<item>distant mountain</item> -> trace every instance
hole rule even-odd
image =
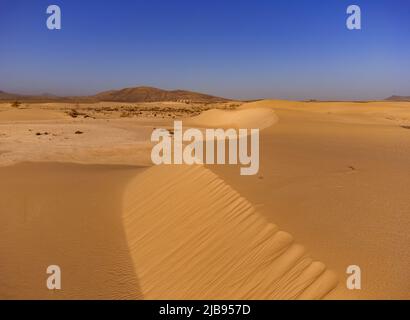
[[[410,96],[400,96],[394,95],[390,97],[385,100],[392,101],[410,101]]]
[[[13,100],[20,99],[21,95],[13,94],[14,93],[9,93],[2,91],[0,91],[0,100]]]
[[[228,101],[228,99],[200,93],[182,90],[174,90],[170,91],[151,87],[136,87],[132,88],[127,88],[116,90],[105,91],[91,96],[69,97],[60,97],[47,94],[32,96],[7,93],[0,90],[0,100],[10,100],[59,101],[107,101],[130,102],[145,102],[168,101],[179,101],[202,102],[219,102]]]
[[[181,100],[197,102],[215,102],[226,101],[227,99],[200,93],[182,90],[175,90],[169,91],[152,87],[136,87],[132,88],[126,88],[119,90],[114,90],[102,92],[91,97],[99,101],[113,101],[136,102],[144,102],[167,101],[181,101]]]
[[[0,101],[12,101],[16,100],[23,101],[50,101],[63,100],[64,98],[59,97],[47,94],[37,95],[24,95],[12,93],[4,92],[5,91],[0,91]]]

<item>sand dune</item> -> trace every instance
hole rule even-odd
[[[187,119],[186,124],[190,126],[199,127],[228,128],[256,128],[263,129],[272,125],[278,121],[278,119],[272,109],[262,108],[241,109],[242,110],[234,111],[226,111],[214,109],[206,111],[197,116]]]
[[[293,237],[264,220],[247,201],[210,171],[202,167],[169,166],[155,167],[142,171],[128,167],[89,166],[61,164],[22,164],[1,169],[0,229],[2,236],[0,251],[1,267],[0,298],[12,298],[71,299],[75,298],[150,299],[247,299],[281,299],[290,298],[311,299],[322,298],[335,287],[337,281],[334,273],[327,271],[323,263],[312,260],[303,247],[293,242]],[[62,290],[53,292],[46,289],[45,284],[47,265],[56,264],[62,268]]]
[[[324,102],[260,101],[255,103],[246,104],[241,108],[272,108],[280,119],[277,124],[261,132],[260,169],[257,176],[242,177],[237,174],[238,168],[226,166],[207,166],[214,172],[248,199],[267,220],[278,224],[311,250],[319,260],[324,261],[329,268],[336,271],[341,280],[337,288],[327,298],[378,299],[383,298],[408,299],[410,290],[409,274],[410,254],[408,243],[410,243],[409,221],[410,204],[408,197],[410,150],[409,138],[410,130],[401,127],[410,121],[410,104],[402,102],[372,102],[366,103]],[[346,268],[350,265],[360,265],[362,272],[362,290],[348,290],[346,286]]]
[[[124,208],[124,224],[131,255],[144,297],[150,299],[267,299],[322,298],[336,286],[336,276],[331,272],[327,271],[323,263],[313,261],[302,246],[295,244],[289,234],[279,230],[275,225],[266,222],[255,210],[250,203],[210,171],[202,167],[178,166],[160,166],[145,171],[132,180],[125,193]]]
[[[150,135],[153,129],[172,127],[172,118],[122,118],[109,112],[103,118],[67,117],[68,104],[35,105],[14,110],[7,104],[0,107],[0,298],[80,299],[95,298],[171,298],[283,299],[290,298],[409,298],[409,210],[408,191],[410,152],[409,143],[410,111],[408,102],[302,102],[269,100],[243,104],[237,111],[209,110],[194,118],[183,118],[184,126],[233,128],[260,128],[260,170],[256,176],[241,177],[235,165],[197,167],[183,166],[137,167],[149,165]],[[63,270],[63,291],[51,292],[45,288],[46,266],[57,263]],[[347,265],[360,264],[363,274],[362,291],[348,291],[345,284]],[[111,105],[107,102],[98,105],[103,113],[110,109],[121,110],[121,104]],[[89,165],[57,164],[51,162],[85,163]],[[38,163],[9,165],[30,160]],[[81,105],[77,108],[82,112],[88,107]],[[196,109],[189,103],[186,108]]]

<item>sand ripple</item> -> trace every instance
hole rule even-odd
[[[277,226],[265,221],[250,203],[209,170],[201,166],[160,166],[151,168],[139,175],[129,184],[124,196],[124,227],[131,255],[144,298],[153,299],[311,299],[322,298],[336,286],[337,281],[333,272],[326,270],[325,264],[312,260],[301,245],[294,243],[292,235],[279,230]]]

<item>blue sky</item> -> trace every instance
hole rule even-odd
[[[77,0],[62,1],[52,0],[0,0],[0,90],[21,93],[49,93],[61,95],[86,95],[109,89],[143,85],[172,89],[180,88],[240,99],[270,98],[293,99],[331,99],[338,100],[381,99],[393,94],[410,95],[410,0],[163,0],[105,1]],[[351,4],[360,5],[362,12],[362,31],[351,31],[346,28],[346,8]],[[60,5],[62,13],[62,29],[50,31],[46,26],[46,7],[52,4]]]

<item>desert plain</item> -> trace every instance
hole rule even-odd
[[[410,102],[392,101],[345,102],[261,100],[252,102],[232,101],[191,102],[187,101],[130,102],[118,101],[75,102],[25,101],[15,104],[9,101],[0,103],[0,298],[5,299],[410,299]],[[150,156],[152,147],[151,132],[157,128],[172,128],[173,120],[183,120],[184,126],[202,128],[260,128],[260,167],[257,175],[241,176],[237,165],[153,165]],[[62,273],[62,290],[49,290],[46,286],[48,265],[59,265]],[[361,290],[349,290],[346,286],[348,265],[361,266]]]

